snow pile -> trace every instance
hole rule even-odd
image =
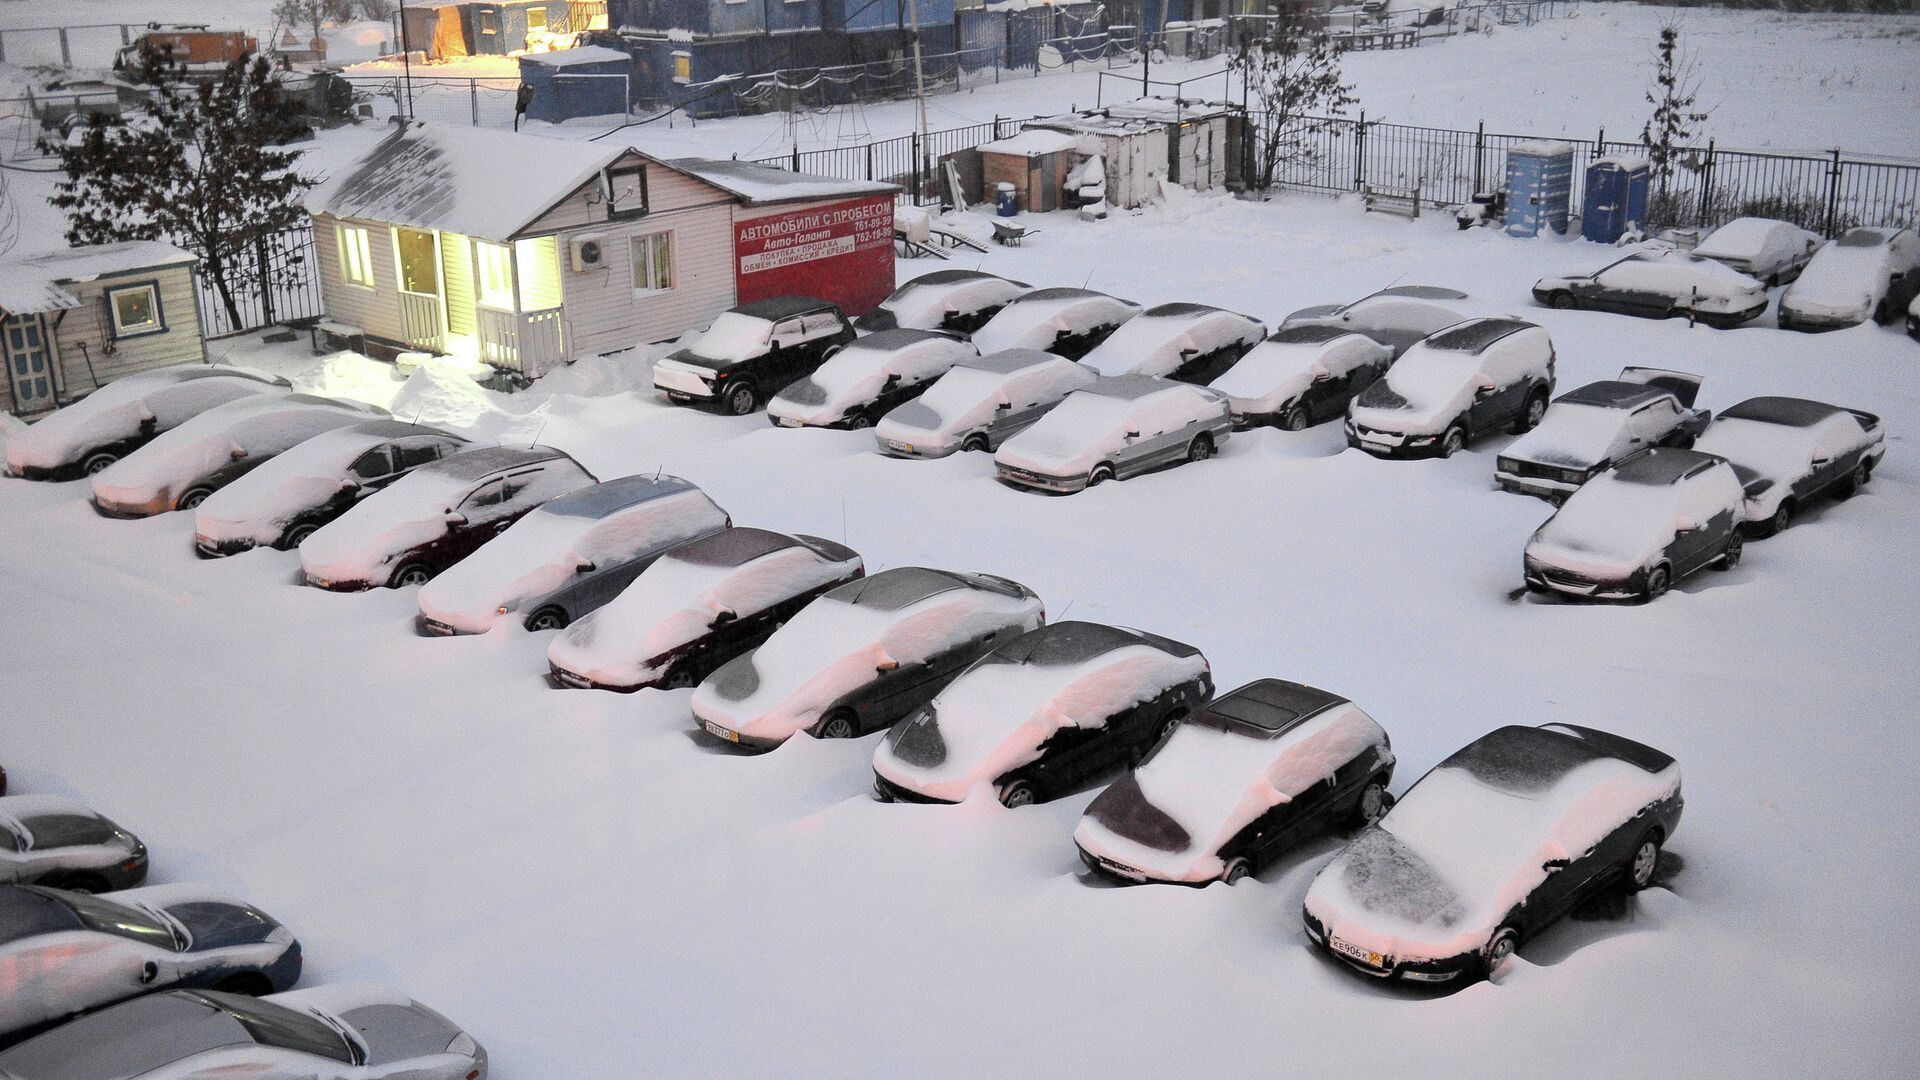
[[[507,411],[503,407],[504,397],[480,386],[460,368],[430,359],[418,367],[394,397],[390,408],[395,416],[410,422],[470,429],[481,426],[483,419]]]
[[[1125,323],[1080,361],[1102,375],[1136,374],[1163,377],[1169,376],[1188,360],[1237,345],[1249,346],[1265,337],[1265,327],[1258,322],[1232,312],[1186,304],[1175,304],[1148,310]]]
[[[1625,410],[1568,402],[1557,402],[1546,413],[1541,424],[1509,445],[1502,456],[1559,467],[1584,468],[1613,458],[1627,448],[1629,414]]]
[[[394,365],[373,359],[349,350],[343,350],[327,357],[318,364],[294,377],[292,381],[294,391],[319,396],[362,401],[392,410],[396,399],[405,384]]]
[[[1047,350],[1061,337],[1089,333],[1101,326],[1124,323],[1139,311],[1139,307],[1127,301],[1079,289],[1039,289],[1010,303],[998,312],[972,336],[974,344],[983,355],[1016,348]]]
[[[942,375],[962,360],[977,355],[972,345],[940,334],[913,330],[885,330],[853,342],[827,360],[814,373],[783,390],[767,405],[770,416],[793,419],[812,424],[827,424],[841,419],[850,409],[877,400],[892,378],[905,387],[923,384]]]
[[[1416,346],[1387,370],[1383,377],[1369,386],[1351,405],[1348,418],[1356,424],[1389,430],[1432,431],[1464,410],[1478,383],[1480,356]]]
[[[418,598],[421,613],[464,632],[482,633],[489,629],[502,609],[513,611],[551,595],[588,567],[605,570],[728,526],[729,518],[703,491],[691,487],[668,494],[647,497],[599,516],[571,512],[570,503],[599,492],[591,487],[541,506],[423,587]],[[609,481],[597,487],[607,488],[636,479],[652,482],[651,476]]]
[[[1833,319],[1864,321],[1886,295],[1891,274],[1915,269],[1916,254],[1901,258],[1892,241],[1895,229],[1855,228],[1818,250],[1798,278],[1783,294],[1780,307],[1794,314]],[[1909,233],[1906,243],[1914,253],[1920,251]]]
[[[649,567],[619,597],[570,626],[549,646],[549,662],[605,686],[633,686],[665,674],[650,662],[707,634],[723,611],[744,619],[859,571],[861,560],[831,561],[807,546],[795,544],[731,567],[685,561],[671,551]]]
[[[117,462],[93,477],[93,494],[104,503],[135,507],[179,494],[178,488],[242,459],[270,457],[323,432],[359,423],[385,411],[372,407],[299,395],[245,397],[205,412],[158,437],[140,451]]]
[[[1351,703],[1339,703],[1276,738],[1259,738],[1190,721],[1182,723],[1154,755],[1131,775],[1145,801],[1177,824],[1190,838],[1187,846],[1173,853],[1152,848],[1115,832],[1089,813],[1077,826],[1073,838],[1084,849],[1097,852],[1166,880],[1205,882],[1219,876],[1225,867],[1217,853],[1222,845],[1259,816],[1305,791],[1374,746],[1386,753],[1386,735],[1367,714]]]
[[[1319,375],[1342,377],[1363,365],[1382,362],[1391,356],[1391,349],[1359,334],[1346,334],[1321,342],[1290,342],[1269,340],[1258,344],[1209,386],[1228,396],[1231,410],[1237,415],[1273,413],[1301,396]]]
[[[1205,673],[1206,661],[1199,653],[1180,658],[1145,643],[1116,649],[1069,667],[984,661],[971,667],[927,706],[947,751],[939,765],[918,768],[895,757],[890,741],[875,749],[874,768],[881,776],[933,798],[959,802],[974,788],[1038,758],[1041,744],[1062,728],[1101,728],[1110,717]]]
[[[124,377],[61,409],[7,440],[7,463],[11,469],[55,468],[74,462],[85,450],[138,436],[150,420],[154,431],[165,432],[208,410],[239,399],[264,394],[283,395],[284,388],[250,375],[223,373],[213,369],[183,366],[157,369]]]

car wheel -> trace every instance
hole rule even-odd
[[[724,398],[727,411],[733,415],[742,416],[752,413],[759,405],[757,395],[751,384],[740,384],[733,387]]]
[[[1889,306],[1884,297],[1876,306],[1872,317],[1874,322],[1879,325],[1886,325],[1890,320]]]
[[[1651,602],[1666,594],[1671,589],[1672,577],[1670,569],[1664,564],[1654,568],[1648,575],[1645,586],[1643,597],[1643,602]]]
[[[87,894],[101,894],[109,891],[108,884],[102,879],[94,875],[81,873],[44,881],[42,883],[68,891]]]
[[[1000,790],[999,797],[1001,803],[1008,808],[1016,808],[1032,804],[1035,800],[1034,792],[1029,784],[1024,781],[1014,781]]]
[[[1577,301],[1569,291],[1556,291],[1549,296],[1549,305],[1553,308],[1563,310],[1572,310],[1578,307]]]
[[[1524,434],[1538,427],[1544,417],[1548,404],[1546,393],[1536,390],[1528,399],[1522,413],[1517,417],[1511,430],[1513,434]]]
[[[1148,740],[1137,748],[1130,756],[1130,766],[1138,766],[1145,758],[1149,752],[1167,739],[1186,714],[1182,711],[1168,716],[1154,731]]]
[[[396,588],[423,585],[432,579],[434,575],[430,567],[419,563],[411,563],[403,566],[396,571],[392,579],[392,585]]]
[[[1743,553],[1744,541],[1737,528],[1731,534],[1720,559],[1715,565],[1716,569],[1723,571],[1731,570],[1739,564]]]
[[[1297,406],[1284,413],[1279,426],[1284,430],[1292,432],[1302,431],[1310,426],[1308,413],[1304,407]]]
[[[118,459],[118,455],[111,452],[99,452],[87,457],[82,464],[83,473],[90,476],[97,474],[115,463]]]
[[[175,504],[175,508],[179,510],[193,509],[200,505],[212,494],[212,490],[204,487],[196,487],[190,489],[181,495]]]
[[[1214,443],[1210,436],[1202,435],[1194,439],[1188,448],[1187,457],[1187,462],[1199,462],[1211,457],[1214,452]]]
[[[556,607],[546,607],[535,612],[526,620],[526,628],[530,631],[540,631],[564,629],[569,621],[564,611]]]
[[[852,414],[848,419],[848,429],[853,430],[861,430],[871,428],[873,424],[871,417],[863,411]]]
[[[1094,467],[1090,472],[1087,479],[1086,486],[1091,488],[1114,478],[1114,471],[1111,465],[1103,463]]]
[[[1251,864],[1245,858],[1237,857],[1227,861],[1223,869],[1221,880],[1230,886],[1235,885],[1252,874]]]
[[[1657,832],[1649,832],[1640,839],[1626,867],[1623,879],[1627,892],[1639,892],[1650,885],[1657,869],[1660,852],[1660,839]]]
[[[1765,522],[1763,535],[1769,537],[1777,535],[1790,527],[1793,515],[1793,507],[1790,500],[1782,502],[1771,517]]]
[[[1482,959],[1485,971],[1489,976],[1504,961],[1517,950],[1518,934],[1513,928],[1503,926],[1493,934],[1484,950]]]
[[[835,710],[824,717],[811,729],[811,734],[820,739],[853,739],[857,733],[856,720],[852,711],[844,708]]]
[[[283,537],[282,543],[284,548],[290,549],[299,547],[304,541],[318,530],[318,526],[312,523],[304,523],[291,527]]]
[[[1864,464],[1858,466],[1842,481],[1835,488],[1835,498],[1840,499],[1848,499],[1856,495],[1867,482],[1867,470]]]
[[[658,683],[660,688],[668,690],[675,690],[695,687],[696,683],[691,665],[685,662],[673,664]]]
[[[243,973],[226,977],[212,988],[219,992],[255,997],[265,996],[274,992],[271,983],[263,976],[257,973]]]
[[[984,452],[989,449],[989,443],[987,437],[982,434],[975,434],[967,437],[963,442],[961,447],[963,451],[973,451]]]
[[[1466,430],[1457,424],[1448,428],[1442,437],[1440,445],[1440,456],[1444,458],[1450,458],[1465,448],[1466,442]]]
[[[1378,781],[1368,783],[1361,793],[1357,806],[1355,817],[1356,823],[1362,827],[1374,824],[1391,808],[1393,801],[1384,784]]]

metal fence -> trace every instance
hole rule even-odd
[[[902,186],[900,201],[914,203],[933,197],[936,165],[942,157],[1011,135],[1020,130],[1023,121],[1016,118],[996,118],[992,121],[928,132],[924,141],[918,132],[905,136],[838,147],[802,151],[797,145],[785,155],[755,159],[759,163],[804,173],[843,179],[877,180]]]
[[[145,31],[147,27],[131,24],[107,23],[65,26],[0,28],[0,61],[23,66],[57,64],[64,67],[107,67],[121,48],[131,44],[136,35]]]
[[[247,264],[231,275],[233,298],[240,317],[237,323],[204,271],[196,275],[203,334],[210,339],[279,324],[296,324],[316,320],[326,314],[312,225],[302,224],[257,242]]]

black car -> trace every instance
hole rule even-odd
[[[1392,804],[1388,789],[1395,761],[1387,735],[1367,714],[1343,697],[1299,683],[1267,678],[1241,687],[1186,717],[1137,769],[1117,780],[1092,801],[1073,835],[1083,863],[1100,875],[1127,883],[1153,882],[1201,885],[1217,880],[1232,884],[1263,869],[1286,851],[1338,824],[1371,824]]]
[[[1282,328],[1257,345],[1209,386],[1227,395],[1235,428],[1270,425],[1294,432],[1343,416],[1352,400],[1375,382],[1393,361],[1394,349],[1365,335],[1333,326],[1305,323]]]
[[[143,882],[150,868],[147,848],[137,837],[78,802],[55,795],[0,795],[0,883],[41,884],[80,892],[94,893],[131,888]]]
[[[1048,287],[1029,292],[1010,302],[971,335],[973,343],[983,356],[1012,349],[1029,349],[1049,352],[1074,360],[1080,360],[1141,310],[1138,304],[1093,290],[1069,287]]]
[[[1589,274],[1542,277],[1533,287],[1534,297],[1543,305],[1563,310],[1586,309],[1657,319],[1682,316],[1714,328],[1729,329],[1756,317],[1768,307],[1767,285],[1723,263],[1676,250],[1640,250]]]
[[[1015,807],[1071,794],[1099,775],[1139,761],[1185,716],[1212,696],[1211,667],[1196,648],[1142,631],[1085,622],[1065,622],[1044,626],[1006,643],[973,664],[926,706],[893,725],[874,756],[875,793],[883,801],[955,803],[980,784],[990,786],[1004,805]]]
[[[854,321],[855,329],[864,334],[893,329],[923,329],[970,335],[1009,302],[1030,291],[1032,286],[978,270],[946,269],[925,274],[900,286],[875,308]]]
[[[1502,430],[1522,434],[1535,428],[1545,415],[1555,380],[1556,352],[1545,329],[1527,321],[1506,318],[1483,318],[1457,324],[1434,334],[1408,350],[1385,373],[1350,402],[1346,423],[1347,444],[1376,456],[1391,458],[1449,457],[1483,435]]]
[[[1628,366],[1618,378],[1588,384],[1554,399],[1540,425],[1508,446],[1496,460],[1496,480],[1504,490],[1536,495],[1557,503],[1600,471],[1658,446],[1690,448],[1711,420],[1711,411],[1693,408],[1701,380],[1699,375]]]
[[[1650,601],[1664,595],[1675,582],[1702,568],[1732,569],[1740,561],[1743,545],[1741,526],[1745,516],[1743,486],[1726,460],[1692,450],[1661,448],[1642,453],[1603,473],[1576,490],[1528,542],[1522,562],[1526,589],[1580,597]]]
[[[1761,397],[1746,400],[1724,411],[1696,442],[1696,449],[1728,459],[1745,488],[1747,529],[1752,536],[1767,537],[1784,530],[1810,501],[1825,496],[1847,500],[1866,486],[1886,451],[1884,429],[1877,415],[1804,399],[1781,397]]]
[[[1294,311],[1281,324],[1283,328],[1307,325],[1323,325],[1366,335],[1391,349],[1396,358],[1416,343],[1449,326],[1475,318],[1496,317],[1501,313],[1467,294],[1447,287],[1415,284],[1391,286],[1347,304],[1318,305]]]
[[[1102,376],[1145,375],[1204,385],[1219,376],[1266,337],[1266,326],[1257,319],[1227,310],[1198,303],[1179,302],[1152,306],[1122,325],[1080,360]]]
[[[813,372],[830,355],[856,338],[855,330],[835,304],[808,297],[786,296],[740,305],[722,314],[691,344],[658,361],[653,372],[654,385],[676,403],[696,402],[717,405],[733,415],[746,415],[794,381]]]
[[[1679,768],[1669,755],[1618,735],[1569,724],[1501,727],[1459,750],[1419,780],[1379,822],[1361,833],[1318,874],[1307,891],[1303,908],[1304,929],[1311,943],[1368,976],[1433,983],[1481,977],[1587,897],[1608,888],[1644,889],[1654,878],[1662,848],[1676,830],[1683,806]]]

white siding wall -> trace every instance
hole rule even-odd
[[[57,388],[62,398],[79,395],[127,374],[176,363],[201,361],[205,355],[191,267],[185,265],[136,272],[61,286],[81,301],[80,307],[46,316],[50,326],[59,321],[52,334],[57,347]],[[157,282],[161,316],[167,331],[114,341],[105,295],[110,289],[149,281]]]
[[[316,247],[327,317],[334,321],[354,326],[375,337],[398,341],[404,338],[398,295],[398,282],[391,228],[382,223],[346,222],[368,228],[375,285],[371,289],[346,282],[343,275],[335,230],[336,219],[329,215],[314,215]]]
[[[572,356],[593,355],[669,339],[733,306],[735,296],[731,205],[721,205],[695,210],[650,214],[646,218],[585,230],[605,235],[606,263],[600,268],[580,273],[572,271],[567,234],[559,236],[562,264],[562,277]],[[631,237],[666,231],[672,236],[674,287],[666,292],[636,295],[632,286]]]

